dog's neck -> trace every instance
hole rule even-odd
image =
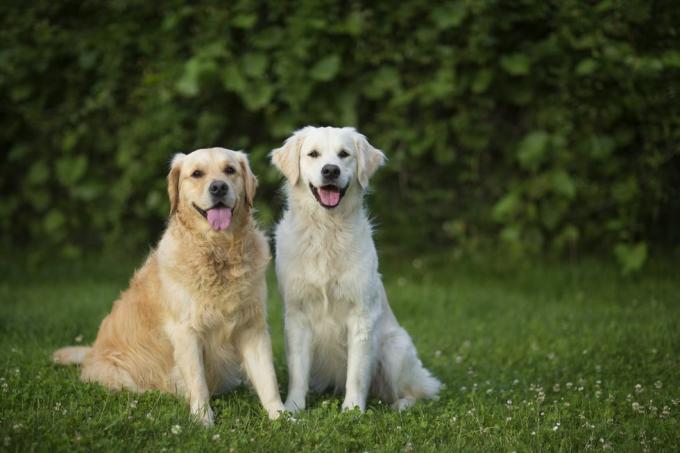
[[[209,261],[219,263],[225,263],[234,257],[241,257],[242,253],[233,253],[234,249],[240,249],[247,245],[252,239],[248,233],[253,227],[254,220],[250,212],[242,213],[234,218],[229,228],[224,231],[215,231],[205,225],[196,226],[196,220],[187,216],[194,213],[178,212],[169,219],[167,232],[176,239],[175,243],[178,249],[191,250],[203,256]]]

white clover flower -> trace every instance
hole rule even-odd
[[[560,392],[560,385],[561,384],[558,383],[554,384],[552,390],[557,393],[558,392]]]
[[[182,429],[180,425],[173,425],[171,428],[171,430],[172,434],[177,435],[181,433]]]
[[[636,384],[635,387],[635,392],[638,393],[642,393],[644,390],[643,386],[640,384]]]
[[[81,343],[83,339],[83,336],[84,335],[80,334],[74,338],[74,341],[77,343]]]
[[[657,380],[654,384],[655,388],[658,389],[662,389],[663,385],[663,383],[659,380]]]

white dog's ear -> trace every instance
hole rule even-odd
[[[244,183],[245,196],[246,202],[249,208],[253,208],[253,202],[258,182],[256,177],[252,171],[250,167],[248,158],[246,154],[242,152],[236,152],[239,162]]]
[[[274,150],[270,153],[271,161],[283,174],[289,181],[292,186],[296,185],[298,181],[300,173],[300,152],[305,136],[305,128],[297,131],[285,141],[283,146]]]
[[[170,171],[167,177],[168,187],[168,194],[170,202],[170,215],[173,215],[177,209],[179,201],[179,177],[182,163],[186,155],[182,153],[176,153],[173,158],[170,165]]]
[[[354,141],[357,158],[357,176],[360,184],[365,190],[368,186],[368,181],[381,165],[385,162],[386,158],[383,152],[377,149],[370,144],[364,135],[354,131]]]

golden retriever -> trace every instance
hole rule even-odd
[[[54,352],[54,361],[61,364],[82,363],[81,380],[99,383],[110,389],[127,389],[139,392],[154,389],[183,396],[188,400],[192,414],[207,427],[213,425],[214,416],[209,404],[209,396],[227,391],[241,382],[243,369],[256,391],[270,418],[276,418],[283,409],[273,365],[271,346],[266,320],[266,290],[265,272],[270,256],[268,243],[250,213],[257,183],[244,153],[220,148],[210,148],[174,156],[167,180],[170,203],[170,215],[167,228],[156,248],[132,278],[130,286],[113,305],[112,312],[102,321],[95,343],[90,347],[67,347]]]
[[[378,268],[378,259],[372,236],[372,227],[362,202],[370,178],[386,158],[353,128],[307,127],[294,133],[281,148],[272,151],[272,162],[286,177],[287,208],[276,229],[276,271],[285,306],[285,330],[289,377],[289,390],[285,406],[291,412],[305,408],[308,387],[321,391],[330,387],[339,392],[345,391],[343,410],[357,408],[364,412],[368,391],[400,410],[409,407],[421,398],[436,398],[441,385],[422,364],[410,337],[397,321],[389,305]]]

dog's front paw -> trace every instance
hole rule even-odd
[[[194,418],[199,422],[206,428],[214,426],[214,414],[211,408],[208,404],[192,404],[191,411]]]
[[[270,420],[275,420],[279,418],[283,412],[287,411],[286,410],[283,404],[279,403],[275,405],[272,405],[266,408]]]
[[[350,411],[357,409],[362,413],[364,412],[365,408],[365,403],[361,401],[358,400],[345,398],[345,399],[341,407],[343,412]]]

